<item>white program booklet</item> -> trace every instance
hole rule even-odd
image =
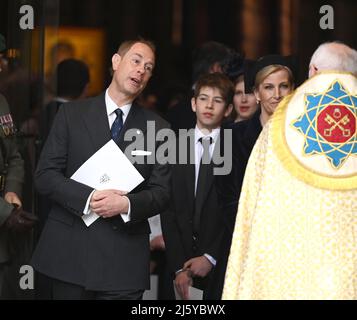
[[[189,289],[189,296],[188,300],[203,300],[203,290],[198,289],[194,287],[190,286]],[[176,289],[175,284],[173,284],[174,288],[175,296],[176,300],[183,300],[179,293],[178,293]]]
[[[93,155],[72,175],[71,179],[91,187],[97,190],[103,190],[112,189],[129,192],[136,188],[140,184],[145,180],[142,176],[112,139]],[[82,217],[83,221],[89,226],[100,217],[96,213],[91,213]]]
[[[162,232],[160,215],[159,214],[152,217],[148,218],[148,221],[150,226],[151,232],[150,237],[150,241],[154,239],[156,237],[162,235]]]

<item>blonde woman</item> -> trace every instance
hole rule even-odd
[[[225,176],[218,176],[216,180],[220,206],[223,213],[224,224],[226,228],[222,244],[221,259],[217,259],[222,263],[217,265],[216,295],[211,299],[219,299],[221,295],[229,252],[231,244],[240,193],[246,167],[250,154],[263,127],[268,121],[280,101],[287,95],[291,93],[294,87],[294,81],[290,59],[279,55],[269,55],[261,58],[256,62],[251,72],[246,74],[246,86],[245,91],[254,93],[256,100],[256,104],[260,105],[254,115],[248,120],[236,123],[231,126],[233,135],[232,148],[232,170],[230,174]]]

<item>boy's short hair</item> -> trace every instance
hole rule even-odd
[[[221,73],[215,73],[205,74],[199,78],[195,85],[194,93],[194,97],[196,100],[199,95],[202,88],[207,87],[213,88],[217,88],[222,96],[225,102],[227,107],[233,102],[234,88],[233,84],[227,76]]]

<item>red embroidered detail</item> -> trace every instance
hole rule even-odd
[[[342,105],[328,105],[319,115],[317,121],[317,130],[322,137],[326,140],[331,143],[343,143],[347,142],[350,138],[354,136],[356,132],[356,117],[346,106]]]

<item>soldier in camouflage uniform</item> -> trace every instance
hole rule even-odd
[[[5,268],[10,259],[8,250],[10,237],[18,232],[22,232],[31,229],[36,219],[33,214],[26,212],[21,209],[22,204],[20,198],[22,185],[24,177],[24,170],[23,161],[17,149],[15,138],[15,128],[9,110],[8,104],[4,96],[0,94],[0,299],[4,275]],[[3,51],[5,50],[5,38],[0,34],[0,73],[1,71]]]

